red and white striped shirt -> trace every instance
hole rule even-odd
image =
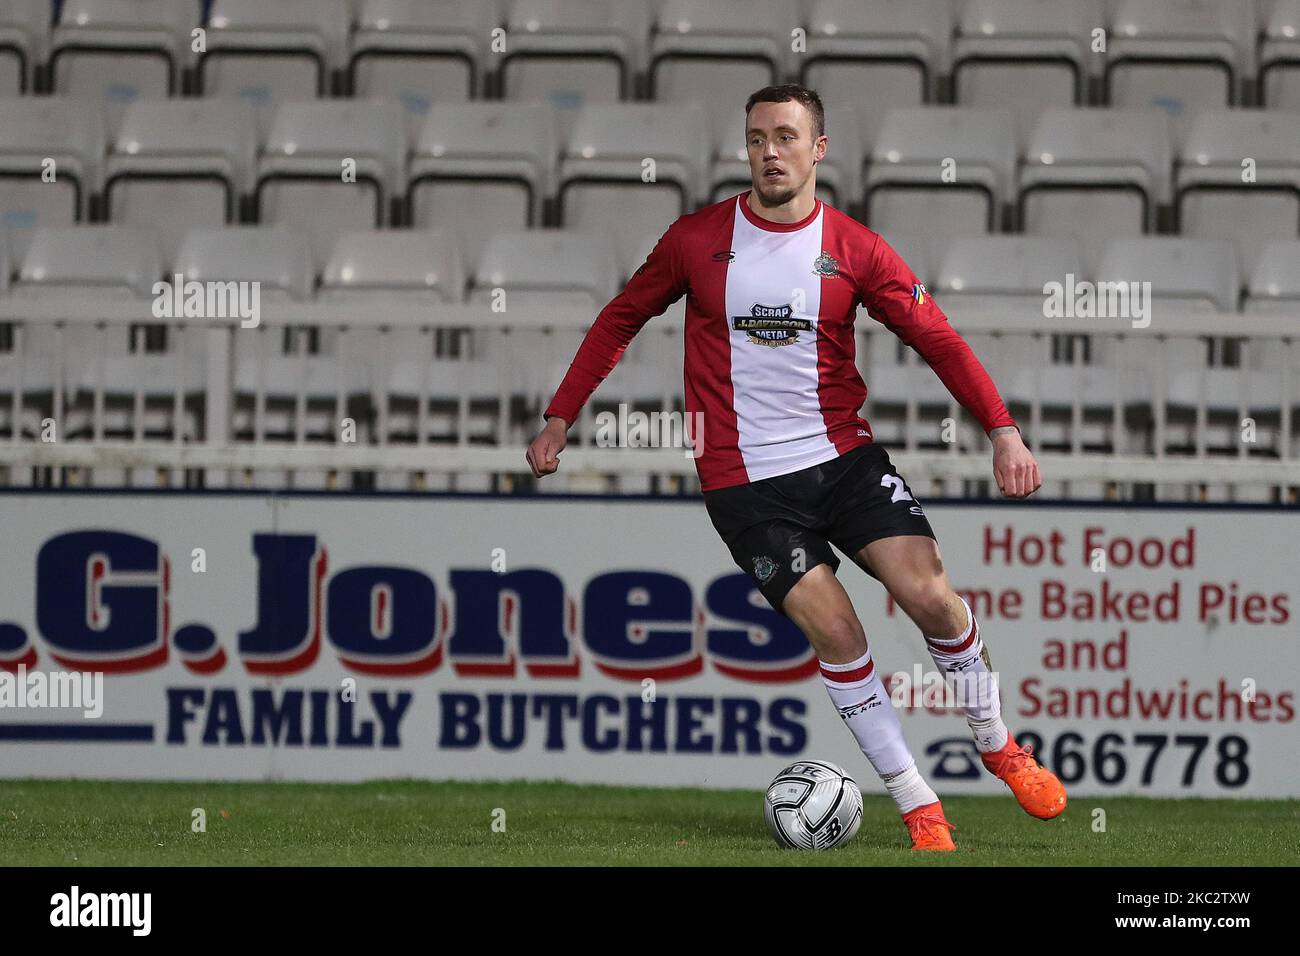
[[[853,326],[859,304],[923,357],[958,401],[988,430],[1014,423],[988,374],[907,265],[881,237],[856,220],[816,199],[811,215],[797,223],[773,223],[752,212],[743,193],[676,219],[626,286],[597,316],[545,414],[572,422],[644,324],[686,294],[684,385],[688,422],[702,421],[703,436],[692,435],[702,490],[710,491],[797,471],[834,458],[872,440],[870,425],[859,414],[868,392],[856,366]]]

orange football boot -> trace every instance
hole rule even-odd
[[[980,754],[986,768],[1008,786],[1025,812],[1037,818],[1047,820],[1058,816],[1066,807],[1066,791],[1057,776],[1037,762],[1032,755],[1032,748],[1021,748],[1012,736],[1008,734],[1008,741],[1002,750]]]
[[[955,851],[956,847],[948,831],[957,829],[946,820],[940,802],[935,802],[914,809],[902,815],[912,840],[912,849],[923,851]]]

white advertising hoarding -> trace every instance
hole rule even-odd
[[[767,606],[731,561],[698,500],[383,495],[0,493],[6,544],[0,562],[0,775],[7,777],[354,780],[388,777],[564,780],[618,784],[760,788],[782,765],[804,756],[829,759],[849,768],[867,791],[884,791],[827,697],[805,638]],[[1295,511],[945,504],[927,504],[952,582],[975,608],[1000,684],[1006,721],[1022,743],[1031,743],[1075,795],[1300,796],[1296,766],[1297,578]],[[996,792],[1003,787],[982,769],[960,712],[911,699],[900,712],[918,766],[940,794]],[[881,674],[925,678],[934,670],[920,636],[874,580],[845,560],[840,569]],[[98,717],[57,699],[55,674],[103,673]]]

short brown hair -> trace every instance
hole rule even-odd
[[[786,84],[765,87],[751,94],[747,101],[745,108],[746,118],[756,103],[764,102],[781,103],[793,100],[802,104],[810,112],[815,139],[825,135],[825,124],[823,103],[816,91],[798,84]]]

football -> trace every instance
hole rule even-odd
[[[794,849],[825,850],[847,843],[856,833],[861,822],[863,807],[861,792],[855,781],[840,767],[827,761],[805,760],[789,765],[780,771],[767,789],[764,805],[765,818],[772,835],[782,847]]]

